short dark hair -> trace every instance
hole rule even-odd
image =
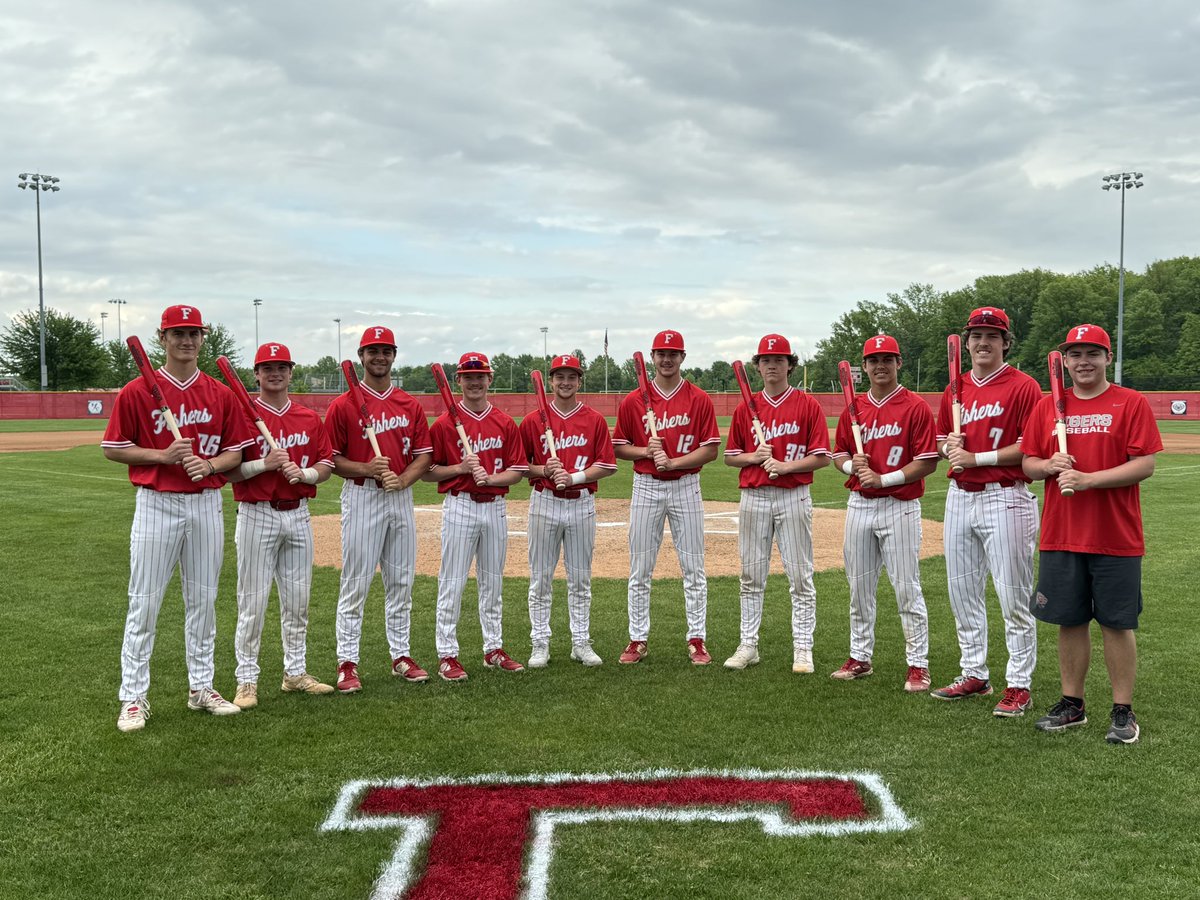
[[[795,354],[789,354],[785,356],[787,357],[789,366],[789,375],[799,365],[799,357]],[[763,355],[785,355],[783,354],[760,354],[756,353],[751,359],[751,365],[756,367]]]

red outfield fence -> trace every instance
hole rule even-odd
[[[36,419],[107,418],[110,414],[116,391],[87,392],[0,392],[0,419]],[[1145,392],[1156,418],[1164,420],[1200,420],[1200,391],[1177,392]],[[535,400],[532,394],[494,394],[490,397],[494,405],[518,419],[535,410]],[[579,398],[606,417],[615,418],[618,405],[624,394],[588,394],[579,394]],[[293,401],[313,409],[323,417],[335,394],[292,394]],[[711,394],[717,416],[731,416],[741,399],[740,393]],[[820,403],[827,416],[838,416],[842,412],[843,402],[841,394],[818,393],[813,395]],[[439,415],[444,411],[439,394],[420,394],[415,395],[429,415]],[[941,399],[941,393],[921,393],[936,413]]]

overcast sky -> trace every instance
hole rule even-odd
[[[764,332],[782,331],[804,355],[853,304],[920,282],[951,291],[984,276],[1040,266],[1070,272],[1119,259],[1120,198],[1100,188],[1103,173],[1143,171],[1146,186],[1127,198],[1126,264],[1137,271],[1156,259],[1200,254],[1200,8],[1193,2],[801,2],[797,0],[441,0],[339,3],[43,0],[0,10],[0,152],[11,178],[0,203],[0,326],[38,302],[34,197],[16,187],[19,172],[58,175],[62,192],[41,195],[46,304],[116,330],[114,298],[123,298],[123,332],[150,336],[163,306],[186,301],[233,330],[247,359],[255,342],[253,298],[261,298],[260,339],[285,341],[302,362],[337,352],[339,316],[345,357],[369,323],[397,328],[401,363],[450,360],[466,349],[542,353],[544,325],[550,352],[600,353],[606,327],[613,357],[625,358],[665,327],[684,333],[692,363],[748,357]]]

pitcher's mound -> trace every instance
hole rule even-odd
[[[629,574],[628,529],[630,502],[622,499],[600,499],[596,501],[597,531],[593,565],[593,577],[627,578]],[[705,501],[705,569],[708,576],[740,575],[737,538],[738,508],[737,503]],[[816,508],[814,512],[814,563],[817,570],[843,567],[842,547],[845,511]],[[437,576],[439,570],[441,513],[440,505],[416,507],[417,541],[417,574]],[[507,507],[509,537],[505,570],[505,576],[528,577],[527,501],[508,500]],[[317,565],[340,566],[341,558],[339,515],[313,516]],[[681,575],[668,524],[655,570],[656,578],[679,578]],[[921,558],[943,554],[942,523],[924,519]],[[773,552],[771,573],[783,573],[777,547]],[[566,577],[561,560],[556,575]]]

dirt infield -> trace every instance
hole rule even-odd
[[[63,450],[86,445],[99,445],[103,435],[103,431],[64,431],[60,432],[32,432],[0,433],[0,452],[40,451]]]
[[[628,530],[629,500],[597,500],[597,541],[592,572],[596,577],[627,578],[629,573]],[[740,574],[737,541],[737,503],[705,501],[705,526],[706,573],[711,576]],[[841,567],[845,511],[818,509],[814,510],[814,563],[818,570]],[[441,509],[435,506],[417,506],[418,546],[417,573],[437,576],[439,566]],[[528,501],[508,501],[509,542],[505,570],[505,576],[528,577],[526,524]],[[340,566],[341,554],[339,515],[313,517],[317,565]],[[668,527],[655,571],[655,578],[680,578],[680,571]],[[942,524],[936,521],[924,520],[923,558],[942,554]],[[781,574],[783,570],[776,548],[772,560],[772,572]],[[562,579],[565,575],[561,561],[556,575]]]

